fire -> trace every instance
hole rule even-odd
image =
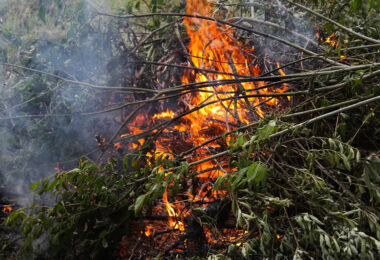
[[[121,143],[119,142],[115,143],[114,142],[114,146],[116,150],[120,149],[121,147]]]
[[[3,206],[2,212],[6,214],[10,213],[13,209],[13,207],[9,205],[3,205],[2,208]]]
[[[325,43],[328,43],[335,48],[338,48],[339,44],[339,39],[335,40],[337,39],[333,39],[335,38],[335,33],[332,33],[325,41]]]
[[[168,201],[167,195],[167,191],[166,189],[163,195],[163,201],[164,203],[169,216],[169,223],[171,227],[175,229],[179,229],[180,231],[184,231],[185,229],[184,225],[182,221],[178,221],[178,216],[175,210],[173,205]]]
[[[173,118],[174,116],[174,112],[169,110],[168,108],[166,111],[158,114],[155,114],[153,117],[153,119],[158,119]]]
[[[279,62],[277,61],[276,60],[276,65],[280,74],[280,75],[284,76],[286,75],[285,73],[281,68],[281,66]],[[288,89],[288,85],[285,83],[283,83],[283,89]],[[290,101],[290,97],[288,95],[287,97],[288,101]]]
[[[194,110],[164,129],[162,133],[180,133],[186,135],[186,141],[193,147],[200,145],[211,138],[233,130],[240,126],[262,119],[268,111],[274,111],[280,104],[280,98],[264,96],[260,97],[251,97],[257,95],[285,92],[289,86],[285,83],[277,87],[266,88],[264,81],[254,81],[203,87],[197,92],[185,95],[181,101],[185,107],[185,111]],[[254,47],[246,44],[235,38],[234,31],[232,27],[207,20],[191,17],[184,17],[184,24],[190,40],[188,47],[190,66],[195,69],[186,71],[182,77],[182,84],[207,82],[225,80],[238,80],[242,78],[254,78],[260,76],[262,70],[255,62]],[[196,203],[208,206],[202,203],[225,197],[227,192],[213,190],[213,182],[220,176],[235,169],[228,168],[228,163],[223,160],[203,162],[191,170],[198,172],[197,177],[202,185],[195,192],[190,189],[183,195],[187,197],[191,203]],[[127,126],[130,133],[120,136],[124,137],[141,133],[151,124],[157,124],[175,118],[176,114],[173,110],[166,108],[166,110],[150,116],[145,112],[137,115],[135,120]],[[166,188],[162,198],[163,206],[168,214],[168,225],[174,230],[185,231],[184,218],[189,216],[190,212],[184,212],[184,200],[177,200],[173,204],[168,201],[168,189],[171,185],[170,183]],[[147,157],[163,155],[173,158],[173,154],[180,154],[176,151],[185,152],[182,143],[176,143],[165,135],[158,135],[155,142],[155,151],[146,153]],[[204,0],[187,0],[187,14],[207,16],[213,13],[213,4]],[[220,241],[235,241],[245,235],[246,231],[236,230],[231,234],[213,236],[213,232],[205,227],[204,229],[207,239],[211,244]],[[205,158],[223,145],[215,141],[208,144],[210,148],[205,147],[199,148],[186,160],[190,162]],[[145,141],[143,137],[129,145],[129,149],[137,149],[143,145]],[[146,236],[151,236],[154,227],[147,225],[144,232]],[[278,74],[285,75],[278,62],[277,62]],[[190,188],[193,180],[186,180]],[[226,138],[226,145],[229,145],[230,138]],[[206,103],[211,104],[199,108],[199,106]]]
[[[145,228],[145,230],[144,234],[148,237],[152,235],[154,227],[153,229],[153,226],[149,225],[148,224]]]
[[[330,45],[334,48],[338,48],[340,43],[340,41],[338,37],[337,39],[335,33],[333,33],[329,36],[326,38],[322,36],[324,34],[320,33],[321,30],[316,26],[313,27],[317,30],[316,35],[316,37],[325,43],[329,44]]]
[[[196,68],[218,71],[236,75],[230,75],[214,73],[196,73],[194,76],[194,71],[184,75],[182,79],[184,83],[189,83],[195,75],[194,82],[205,82],[213,80],[228,80],[237,79],[237,75],[257,77],[261,74],[261,70],[258,66],[254,64],[250,54],[254,53],[254,48],[245,45],[234,37],[234,32],[231,27],[219,25],[215,22],[186,17],[184,21],[190,41],[188,48],[192,63]],[[235,108],[232,100],[236,93],[247,91],[257,94],[264,94],[269,93],[269,89],[254,90],[266,84],[260,81],[255,83],[251,82],[245,82],[238,84],[212,86],[204,88],[208,92],[199,92],[195,95],[189,96],[189,108],[195,107],[205,101],[217,101],[215,104],[207,106],[184,117],[191,122],[191,127],[190,132],[195,145],[199,145],[202,142],[199,137],[202,136],[202,130],[210,128],[209,124],[210,120],[225,122],[225,125],[213,123],[214,126],[221,128],[222,132],[232,127],[228,125],[246,124],[253,120],[262,118],[265,114],[262,108],[258,105],[265,100],[270,105],[276,105],[278,100],[267,98],[252,98],[240,99],[237,103]],[[212,13],[212,5],[206,1],[199,1],[187,0],[187,14],[207,16]],[[285,87],[278,92],[286,91]],[[224,94],[229,91],[232,94]]]

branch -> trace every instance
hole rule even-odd
[[[354,31],[350,28],[346,27],[339,23],[320,14],[308,8],[297,3],[295,3],[289,0],[285,0],[285,1],[298,7],[305,11],[309,12],[316,16],[333,24],[345,31],[360,38],[376,44],[380,44],[380,40],[377,40],[359,33]]]
[[[34,69],[27,67],[19,65],[7,63],[1,63],[0,61],[0,65],[23,69],[23,70],[27,70],[33,72],[46,75],[63,81],[69,83],[97,89],[106,90],[120,90],[124,91],[126,90],[135,91],[131,93],[144,92],[153,93],[157,93],[158,91],[157,90],[141,88],[129,87],[122,87],[104,86],[100,86],[85,82],[78,81],[74,80],[71,80],[55,74],[39,70]]]
[[[270,34],[251,29],[231,23],[221,20],[214,18],[204,16],[188,14],[178,13],[154,13],[134,15],[117,15],[101,12],[95,12],[96,14],[101,15],[118,18],[127,19],[133,19],[146,17],[161,16],[174,16],[187,17],[201,19],[211,21],[222,24],[226,25],[245,31],[275,40],[292,47],[298,50],[313,56],[317,55],[317,54],[298,45]],[[325,62],[332,64],[341,64],[333,60],[327,58],[321,57]]]
[[[380,95],[374,97],[357,103],[349,106],[338,109],[311,119],[295,125],[279,132],[273,134],[269,136],[269,139],[281,136],[290,132],[298,128],[303,127],[310,124],[321,120],[330,116],[338,114],[343,112],[349,110],[380,100]],[[216,159],[222,156],[228,155],[229,151],[227,150],[201,160],[189,163],[189,166],[192,166],[200,164],[211,160]],[[253,140],[251,140],[246,142],[243,146],[246,147],[250,145]],[[178,168],[179,167],[174,167],[173,170]]]

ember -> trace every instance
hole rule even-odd
[[[339,46],[340,41],[339,38],[336,37],[335,33],[330,34],[327,38],[324,33],[323,33],[319,27],[315,26],[314,27],[316,30],[316,37],[322,42],[326,43],[330,45],[334,48],[338,48]]]
[[[9,205],[4,205],[0,206],[3,207],[2,212],[6,214],[9,214],[13,209],[13,207]]]
[[[154,227],[153,229],[153,226],[148,225],[145,227],[145,231],[144,234],[148,237],[152,235]]]

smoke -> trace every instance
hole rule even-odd
[[[29,193],[28,185],[55,172],[57,167],[68,169],[76,166],[79,158],[84,155],[96,159],[96,153],[89,153],[98,149],[94,136],[98,134],[109,136],[116,130],[117,124],[109,114],[95,116],[85,116],[81,113],[102,111],[112,96],[109,91],[101,91],[65,82],[41,72],[46,72],[75,81],[89,82],[98,85],[107,85],[111,81],[117,83],[114,77],[109,76],[120,64],[116,57],[120,56],[114,47],[117,42],[112,34],[110,20],[93,16],[89,7],[84,1],[29,1],[23,0],[17,1],[0,0],[0,63],[0,153],[0,191],[15,195],[24,195]],[[18,67],[7,66],[3,63],[15,64],[36,70],[31,71]],[[27,202],[17,201],[23,205]],[[103,7],[108,1],[103,1]],[[112,67],[108,66],[112,60]]]
[[[268,34],[297,45],[302,48],[307,49],[316,53],[322,52],[315,35],[316,33],[314,26],[315,22],[314,18],[306,13],[299,12],[294,6],[279,0],[267,1],[256,0],[242,9],[248,11],[250,6],[254,6],[254,12],[250,11],[250,15],[244,15],[245,19],[235,18],[231,19],[230,21],[264,34]],[[261,54],[265,53],[267,59],[273,63],[265,72],[270,71],[275,68],[275,61],[279,61],[282,65],[292,61],[303,57],[302,52],[283,42],[263,36],[250,33],[246,34],[242,33],[242,38],[246,38],[253,39],[255,48],[257,53]],[[304,61],[303,65],[310,65],[311,69],[316,64],[308,64]],[[288,73],[292,71],[286,70]]]

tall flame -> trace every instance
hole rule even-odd
[[[193,70],[185,74],[182,78],[183,83],[198,82],[207,82],[215,80],[231,80],[243,77],[258,77],[261,72],[260,67],[254,63],[254,47],[248,46],[235,38],[233,28],[226,25],[221,25],[213,21],[189,17],[185,17],[184,22],[190,41],[188,48],[192,65],[204,71],[197,73]],[[259,88],[266,84],[262,81],[244,82],[237,84],[221,85],[206,87],[194,95],[187,95],[187,103],[190,109],[196,107],[205,102],[216,102],[183,117],[190,122],[190,136],[195,147],[208,139],[204,133],[211,129],[215,135],[228,131],[240,124],[247,124],[264,116],[266,111],[259,105],[265,103],[270,106],[278,105],[278,99],[267,97],[252,97],[240,98],[238,101],[234,100],[237,94],[244,95],[243,93],[254,94],[264,94],[276,92],[283,92],[287,90],[287,85],[276,89]],[[213,4],[204,0],[188,0],[186,13],[194,15],[209,16],[212,12]],[[197,170],[201,171],[208,167],[206,164],[200,164]],[[214,178],[223,173],[219,172],[213,176]],[[222,73],[204,72],[212,70]],[[218,143],[213,146],[218,147]]]
[[[212,135],[217,135],[230,130],[241,124],[246,124],[264,117],[266,111],[259,105],[264,103],[268,106],[277,106],[279,99],[267,97],[247,97],[235,99],[237,95],[249,94],[266,94],[276,92],[280,93],[286,91],[288,87],[285,83],[276,89],[270,89],[263,87],[266,83],[262,81],[244,82],[236,84],[224,84],[205,87],[194,94],[187,94],[185,101],[189,110],[193,109],[206,102],[212,103],[184,116],[182,121],[187,123],[179,123],[173,128],[183,133],[186,129],[193,146],[200,145]],[[254,63],[254,59],[252,55],[254,48],[246,45],[235,38],[233,28],[229,26],[217,24],[216,22],[192,17],[184,17],[184,23],[190,42],[188,47],[190,62],[190,66],[200,69],[200,73],[190,69],[181,77],[184,84],[196,82],[200,83],[221,80],[232,80],[244,77],[258,77],[261,72],[260,67]],[[197,166],[196,170],[203,173],[197,175],[198,178],[205,180],[197,195],[193,196],[190,192],[186,193],[192,201],[210,200],[224,195],[223,191],[212,191],[207,198],[203,198],[212,186],[208,180],[214,180],[224,172],[223,165],[218,165],[218,169],[212,171],[208,170],[216,167],[214,162],[205,162]],[[205,16],[209,16],[212,12],[213,4],[205,0],[187,0],[187,14]],[[169,223],[172,228],[184,231],[184,222],[180,220],[177,207],[169,202],[167,189],[163,196],[163,202],[169,216]],[[173,118],[175,113],[168,110],[153,116],[154,120],[166,117]],[[171,153],[170,149],[162,145],[158,139],[156,152],[163,153]],[[198,148],[192,160],[198,160],[208,156]],[[216,148],[221,146],[214,141],[211,145]],[[285,75],[282,69],[278,69],[281,75]],[[209,241],[214,241],[207,234]],[[281,68],[278,62],[276,67]]]
[[[180,229],[178,230],[183,231],[185,230],[183,222],[178,220],[178,215],[175,210],[173,205],[168,201],[167,195],[167,191],[166,189],[163,195],[163,201],[164,203],[169,216],[169,223],[171,227],[175,229]]]
[[[193,147],[197,146],[213,137],[235,129],[240,126],[263,118],[267,112],[276,108],[280,102],[279,98],[271,97],[265,94],[285,92],[289,87],[285,83],[275,88],[267,88],[264,81],[245,82],[215,85],[200,88],[198,92],[186,95],[183,100],[187,110],[195,109],[194,112],[186,114],[171,127],[162,132],[173,132],[186,133],[187,138],[186,142],[191,142]],[[222,25],[215,22],[194,17],[184,17],[184,24],[190,40],[188,47],[189,63],[194,69],[186,71],[182,77],[182,83],[198,83],[225,80],[238,80],[242,78],[254,78],[260,76],[261,68],[255,63],[256,58],[253,54],[255,48],[236,39],[233,28],[227,25]],[[197,176],[201,182],[201,186],[193,196],[190,190],[186,194],[192,202],[212,200],[224,196],[225,192],[212,190],[212,183],[219,176],[229,170],[226,163],[210,161],[196,165],[195,171],[200,172]],[[167,212],[169,225],[174,229],[185,231],[185,226],[182,218],[189,213],[180,214],[181,202],[170,203],[168,197],[168,189],[170,185],[166,187],[162,200]],[[213,4],[206,0],[187,0],[186,14],[208,16],[213,13]],[[166,155],[172,158],[175,151],[167,137],[158,136],[155,145],[155,155]],[[147,120],[147,114],[142,114],[137,116],[135,121],[128,126],[133,135],[143,132],[142,127]],[[155,123],[175,117],[175,113],[169,109],[165,111],[154,115],[149,119]],[[210,155],[210,151],[203,147],[195,150],[192,157],[187,160],[197,161]],[[137,148],[144,143],[144,139],[140,139],[129,148]],[[221,144],[214,141],[209,144],[214,149],[221,148]],[[278,62],[277,64],[279,74],[285,75]],[[208,241],[214,241],[207,233]],[[147,236],[152,232],[147,230]],[[189,187],[192,180],[188,180]],[[200,107],[206,103],[210,104]]]

